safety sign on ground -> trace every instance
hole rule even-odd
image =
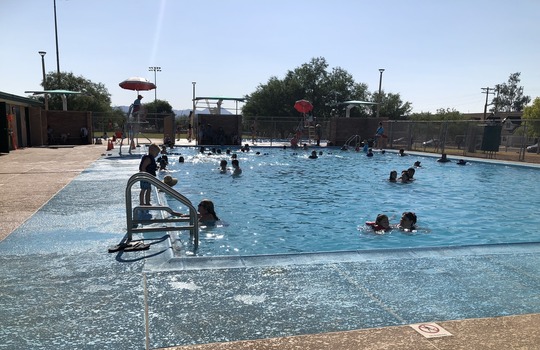
[[[419,324],[414,324],[409,326],[412,327],[412,328],[422,335],[427,338],[431,338],[448,336],[452,336],[453,335],[440,326],[435,323],[421,323]]]

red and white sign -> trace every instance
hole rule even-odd
[[[431,338],[448,336],[452,336],[452,334],[447,331],[443,328],[435,323],[421,323],[419,324],[414,324],[409,326],[412,327],[412,328],[422,335],[427,338]]]

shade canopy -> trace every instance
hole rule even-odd
[[[156,88],[156,85],[148,80],[144,78],[140,77],[131,77],[119,83],[119,86],[124,89],[138,91],[145,91],[152,90]]]
[[[313,110],[313,106],[310,101],[308,101],[303,99],[295,102],[294,107],[297,111],[304,114],[309,112]]]
[[[45,90],[41,91],[25,91],[25,93],[31,93],[35,95],[48,94],[82,94],[82,92],[78,91],[60,90]]]

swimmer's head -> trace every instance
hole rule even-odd
[[[378,214],[378,215],[375,222],[378,225],[385,228],[386,229],[390,227],[389,220],[388,216],[384,214]]]

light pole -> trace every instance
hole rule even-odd
[[[192,107],[191,120],[190,122],[192,126],[192,129],[194,133],[195,134],[191,136],[196,140],[199,141],[197,137],[194,135],[198,135],[198,125],[197,128],[194,124],[195,112],[195,100],[196,92],[195,94],[196,88],[196,82],[194,81],[192,81]]]
[[[379,89],[378,98],[377,109],[377,113],[376,117],[379,118],[380,108],[380,106],[382,98],[381,94],[382,80],[382,76],[385,69],[379,69],[380,74]]]
[[[155,92],[155,103],[157,99],[157,72],[161,72],[161,67],[149,67],[149,71],[153,71],[154,73],[154,84],[156,85]]]
[[[57,21],[56,4],[56,0],[54,0],[54,12],[55,32],[56,49],[57,67],[57,72],[58,88],[60,88],[60,73],[59,54],[58,36]]]
[[[46,81],[45,64],[44,57],[46,53],[45,51],[41,51],[37,52],[41,55],[42,63],[42,75],[43,83],[42,81],[43,89],[44,90],[46,90]],[[48,94],[44,92],[45,110],[48,110]]]

